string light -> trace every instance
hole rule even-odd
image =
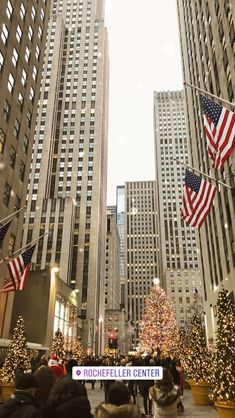
[[[55,336],[52,342],[52,346],[50,356],[54,355],[58,357],[60,359],[62,359],[66,354],[64,349],[65,345],[64,337],[61,331],[59,329],[55,332]]]
[[[85,357],[84,350],[82,342],[81,337],[77,337],[76,339],[75,346],[72,352],[72,358],[78,361],[78,365],[82,365],[84,363]]]

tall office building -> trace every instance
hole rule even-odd
[[[144,305],[144,301],[150,292],[153,285],[152,281],[158,274],[158,269],[159,249],[156,225],[156,186],[155,181],[140,181],[138,182],[129,182],[125,183],[125,232],[126,244],[125,242],[126,255],[125,259],[126,263],[126,311],[127,319],[130,320],[135,329],[134,340],[134,346],[138,341],[138,323],[142,316]]]
[[[120,244],[119,235],[116,222],[116,213],[113,213],[114,206],[109,209],[108,206],[107,217],[106,245],[106,252],[105,275],[105,309],[119,309],[120,307],[120,249]]]
[[[126,272],[125,265],[125,186],[117,186],[116,193],[116,197],[117,225],[119,234],[120,244],[120,305],[125,308],[125,295],[126,277],[125,270]]]
[[[45,43],[49,12],[50,1],[40,0],[36,2],[32,0],[1,0],[0,5],[0,85],[1,97],[0,120],[0,221],[25,205],[35,125]],[[20,248],[23,223],[23,210],[18,217],[14,217],[1,249],[1,256],[5,257]],[[2,334],[4,321],[5,334],[8,334],[13,298],[13,294],[8,296],[8,305],[6,311],[6,294],[0,294],[0,337]],[[6,265],[2,264],[1,269],[0,288],[3,284],[3,278],[7,276]]]
[[[184,163],[188,163],[187,132],[183,91],[169,91],[167,92],[154,92],[154,99],[155,151],[157,199],[158,204],[157,221],[159,233],[160,260],[160,278],[165,286],[168,297],[172,300],[179,325],[184,325],[188,323],[191,316],[195,290],[196,288],[200,295],[202,293],[201,284],[200,259],[198,236],[197,231],[182,220],[180,216],[180,208],[182,205],[183,184],[185,175],[185,167],[173,161],[174,157]]]
[[[47,235],[39,243],[32,260],[37,271],[58,266],[59,275],[62,280],[78,292],[79,316],[82,321],[83,342],[90,352],[98,351],[99,318],[104,317],[105,242],[106,226],[107,143],[108,101],[108,46],[107,33],[104,23],[104,0],[52,0],[51,15],[49,23],[45,60],[34,145],[34,154],[31,167],[31,177],[28,194],[28,203],[24,234],[24,244],[48,231]]]
[[[190,83],[229,101],[234,103],[235,93],[235,63],[234,54],[235,32],[235,14],[234,1],[201,1],[187,2],[183,0],[177,0],[184,79]],[[209,216],[199,233],[200,237],[200,248],[202,263],[202,272],[205,282],[205,306],[209,339],[215,338],[216,314],[216,302],[219,290],[222,284],[231,292],[231,296],[234,300],[235,254],[235,194],[225,187],[219,186],[217,195]],[[202,118],[199,101],[199,96],[196,91],[188,87],[186,91],[187,114],[189,127],[189,143],[192,165],[205,173],[219,178],[223,177],[227,184],[235,188],[235,153],[233,153],[224,165],[224,174],[214,171],[208,155],[202,123]]]

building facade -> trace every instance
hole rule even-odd
[[[194,298],[195,288],[201,295],[202,291],[202,283],[200,267],[200,257],[198,236],[197,231],[182,220],[180,216],[180,207],[182,204],[183,184],[185,175],[185,167],[174,161],[175,158],[186,164],[188,163],[187,132],[183,91],[170,91],[166,92],[154,92],[154,116],[155,150],[157,200],[158,204],[157,219],[159,234],[159,261],[160,279],[166,290],[167,295],[172,301],[178,322],[181,326],[186,325],[190,320]]]
[[[184,79],[189,83],[227,100],[234,103],[235,91],[235,60],[234,55],[235,33],[235,14],[234,1],[229,0],[221,1],[206,2],[197,1],[188,3],[184,0],[177,0],[183,73]],[[231,293],[233,300],[235,287],[234,281],[235,273],[235,193],[220,185],[215,200],[209,216],[199,232],[202,267],[202,273],[205,285],[205,307],[209,340],[215,339],[216,319],[216,303],[219,290],[223,284]],[[224,173],[215,172],[209,159],[206,144],[202,122],[202,114],[200,109],[199,96],[195,90],[187,87],[186,93],[187,116],[189,128],[189,135],[190,161],[194,167],[199,169],[203,172],[217,178],[223,177],[225,182],[234,188],[235,184],[235,153],[233,153],[224,165]]]
[[[118,231],[116,221],[116,213],[111,213],[108,209],[107,218],[106,245],[106,252],[105,275],[105,309],[120,309],[120,266],[119,262],[120,258],[120,243]]]
[[[97,352],[101,342],[99,334],[99,318],[104,317],[105,240],[106,228],[107,138],[108,104],[108,44],[107,33],[104,23],[104,0],[53,0],[51,6],[51,14],[49,22],[45,61],[34,143],[34,153],[31,168],[31,178],[28,191],[28,202],[23,241],[25,243],[46,232],[49,232],[39,243],[32,260],[36,270],[58,267],[60,278],[73,289],[77,289],[79,316],[82,321],[82,334],[84,346],[91,352]]]
[[[126,272],[125,265],[125,186],[117,186],[116,193],[116,197],[117,225],[119,234],[120,244],[120,305],[125,308],[125,295],[126,277],[125,270]]]
[[[135,347],[138,342],[138,323],[141,319],[144,307],[144,302],[150,291],[153,284],[152,281],[159,273],[158,268],[159,251],[157,227],[156,226],[156,185],[154,181],[142,181],[138,182],[129,182],[125,183],[125,244],[126,254],[125,258],[126,266],[126,318],[134,328],[133,341]]]
[[[1,97],[0,120],[0,221],[14,212],[24,207],[26,199],[36,117],[39,94],[47,27],[49,14],[50,0],[40,0],[36,2],[32,0],[25,1],[11,0],[1,0],[0,5],[0,83]],[[11,256],[14,251],[20,248],[24,213],[23,211],[14,217],[0,251],[2,257]],[[8,336],[13,300],[13,294],[7,296],[0,293],[0,335]],[[3,284],[2,278],[7,277],[6,265],[2,264],[1,269],[0,288]],[[5,303],[8,297],[8,304]]]

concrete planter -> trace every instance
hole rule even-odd
[[[190,379],[189,382],[192,392],[194,399],[196,405],[210,405],[211,403],[209,397],[209,392],[210,384],[205,381],[202,381],[196,382]]]
[[[15,390],[15,386],[14,383],[10,384],[0,382],[0,384],[2,391],[2,397],[5,402],[7,400],[10,399],[13,394]]]
[[[235,402],[224,401],[217,399],[217,400],[215,403],[215,404],[219,418],[234,418],[235,416]]]

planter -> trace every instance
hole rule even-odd
[[[209,392],[210,384],[205,381],[202,381],[196,382],[190,379],[189,382],[192,392],[194,399],[196,405],[209,405],[211,404],[208,394],[209,396]]]
[[[2,391],[2,397],[5,402],[7,400],[10,399],[13,394],[15,390],[15,386],[14,383],[10,384],[0,382],[0,384]]]
[[[218,399],[215,403],[216,408],[219,416],[221,418],[234,418],[235,416],[235,402],[225,401],[220,400]]]

